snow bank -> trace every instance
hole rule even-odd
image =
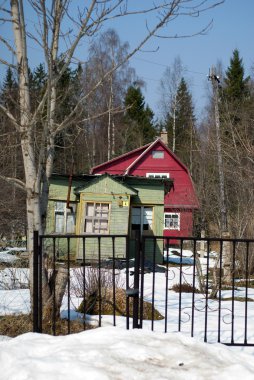
[[[14,339],[7,341],[0,342],[0,354],[1,380],[38,380],[87,379],[92,380],[151,379],[189,379],[224,380],[241,378],[253,380],[254,368],[252,357],[246,354],[234,352],[225,346],[217,344],[210,345],[198,342],[194,339],[186,337],[178,333],[172,334],[155,333],[150,331],[140,330],[125,330],[114,327],[104,327],[68,336],[55,337],[30,333],[22,335]]]

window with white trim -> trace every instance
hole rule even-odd
[[[107,203],[105,203],[87,202],[85,205],[84,228],[84,232],[90,234],[108,234],[109,232],[109,219],[110,205]]]
[[[55,232],[58,233],[75,233],[76,217],[76,203],[70,202],[70,208],[66,207],[67,203],[64,201],[55,201],[54,218]]]
[[[164,157],[164,151],[160,151],[154,150],[156,151],[152,151],[152,157],[155,159],[163,159]]]
[[[180,230],[180,213],[164,213],[164,229],[175,230]]]
[[[168,173],[146,173],[146,177],[149,178],[170,178],[170,174]]]

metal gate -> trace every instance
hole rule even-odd
[[[87,320],[96,318],[98,327],[105,322],[130,328],[147,328],[155,331],[178,332],[197,338],[205,342],[218,342],[230,345],[254,345],[254,240],[232,239],[206,239],[153,236],[144,236],[137,240],[130,250],[129,237],[124,235],[86,236],[39,235],[35,232],[34,247],[34,289],[33,309],[34,331],[58,334],[58,324],[64,320],[66,333],[76,332],[75,318],[80,317],[80,330],[88,328]],[[61,312],[61,318],[57,318],[56,289],[52,287],[52,306],[51,319],[47,321],[46,331],[43,319],[43,270],[47,265],[47,273],[54,278],[60,268],[65,268],[67,275],[66,287]],[[77,239],[82,239],[83,260],[77,262],[72,254],[72,247]],[[88,294],[95,293],[96,306],[91,314],[90,301]],[[77,300],[84,305],[78,309]],[[95,288],[88,289],[92,282]],[[125,255],[121,254],[125,246]],[[119,307],[119,296],[122,300]],[[104,307],[110,303],[109,309]]]

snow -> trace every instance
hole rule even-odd
[[[152,379],[189,379],[224,380],[244,378],[245,380],[253,379],[254,371],[254,364],[250,355],[233,351],[225,346],[217,344],[212,345],[201,343],[192,338],[186,337],[179,333],[171,334],[156,333],[144,330],[126,330],[115,327],[103,327],[76,334],[56,337],[31,333],[25,334],[11,340],[0,342],[0,354],[1,380],[38,380],[87,379],[91,380]]]
[[[180,282],[180,271],[178,266],[169,267],[168,279],[163,272],[157,271],[153,279],[153,273],[146,273],[144,277],[144,300],[151,302],[153,293],[155,297],[155,308],[165,316],[165,304],[166,288],[168,296],[167,334],[164,333],[166,319],[154,321],[154,332],[151,331],[151,321],[143,321],[143,330],[126,330],[126,321],[124,317],[116,317],[116,327],[112,327],[113,317],[108,315],[102,316],[102,327],[76,334],[55,337],[43,334],[27,333],[16,338],[0,337],[0,356],[1,380],[44,380],[71,379],[75,380],[87,378],[91,380],[152,379],[216,379],[229,380],[243,377],[247,380],[254,378],[254,347],[228,347],[218,343],[208,344],[203,343],[205,320],[204,306],[206,301],[203,294],[195,294],[194,338],[190,338],[192,305],[192,293],[181,293],[181,333],[177,332],[179,315],[179,293],[173,292],[172,287]],[[28,286],[28,270],[24,268],[7,268],[0,271],[0,315],[30,312],[30,298]],[[208,300],[207,334],[209,342],[216,342],[218,338],[218,301]],[[221,342],[230,342],[232,322],[231,318],[232,300],[226,300],[222,302],[221,317]],[[235,342],[244,342],[244,330],[245,302],[235,302],[234,335]],[[83,299],[78,289],[80,279],[75,271],[71,269],[71,319],[82,318],[75,310]],[[254,343],[254,303],[248,302],[248,341]],[[193,264],[182,268],[182,283],[193,285]],[[117,286],[125,287],[125,269],[117,272]],[[68,299],[65,295],[61,309],[62,319],[68,316]],[[236,287],[234,297],[245,297],[245,288]],[[91,325],[98,326],[98,316],[85,316]],[[222,290],[222,299],[232,297],[232,290]],[[206,271],[207,259],[200,258],[202,269]],[[247,296],[254,299],[254,288],[249,288]],[[183,258],[192,261],[191,252],[185,252]],[[216,261],[211,257],[209,265]],[[155,280],[155,289],[151,286]],[[199,287],[196,279],[195,287]],[[129,281],[134,281],[132,275]],[[171,252],[171,257],[176,253]]]

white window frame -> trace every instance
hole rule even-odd
[[[85,234],[104,235],[109,234],[109,230],[110,214],[111,206],[109,202],[87,202],[85,203],[84,212],[84,224],[83,228]],[[101,216],[96,215],[95,210],[96,212],[96,205],[107,205],[108,207],[107,217],[106,218]],[[96,232],[95,231],[95,223],[98,222],[100,226],[102,221],[107,221],[107,229],[102,229],[102,231]],[[89,205],[93,205],[93,215],[87,215],[88,204]],[[92,223],[92,231],[86,231],[86,222],[89,221]]]
[[[164,229],[169,230],[178,230],[179,232],[180,228],[180,213],[170,212],[165,212],[164,215]],[[174,225],[170,226],[170,222],[168,227],[166,227],[166,219],[172,219],[172,216],[177,216],[177,222],[178,220],[177,227]]]
[[[152,157],[155,159],[164,159],[165,152],[162,150],[155,150],[153,151],[152,152]],[[159,152],[159,155],[161,155],[160,157],[156,157],[156,156]]]
[[[67,203],[66,201],[56,200],[54,202],[54,232],[60,234],[65,234],[67,233],[74,234],[76,229],[76,203],[74,202],[69,202],[70,208],[66,208]],[[63,219],[63,227],[61,231],[57,231],[57,224],[56,219],[57,215],[61,215]],[[68,229],[68,217],[73,217],[73,228],[70,232]],[[64,206],[63,207],[59,207],[59,203],[60,203]]]
[[[146,177],[149,178],[170,178],[170,174],[168,173],[146,173]]]

